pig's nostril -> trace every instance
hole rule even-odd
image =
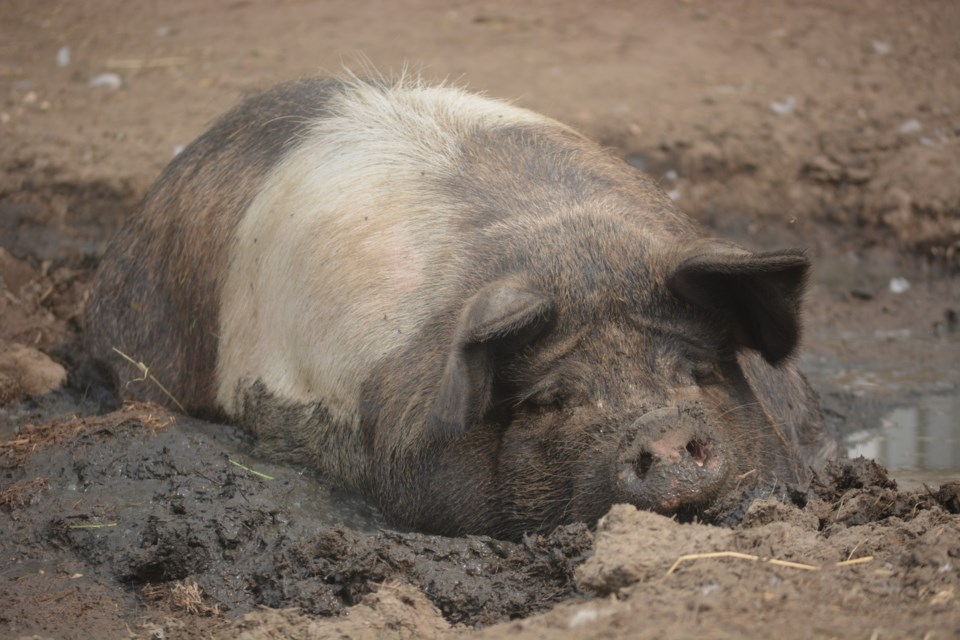
[[[711,448],[709,444],[698,439],[693,439],[688,442],[686,446],[687,451],[696,465],[702,467],[706,463],[710,456],[711,452]]]
[[[637,475],[641,477],[645,476],[653,464],[653,454],[648,451],[642,451],[637,459],[636,465]]]

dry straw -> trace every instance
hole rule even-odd
[[[261,472],[257,471],[246,466],[238,462],[228,458],[228,462],[233,465],[249,473],[264,479],[267,480],[275,480],[275,478],[271,476]]]
[[[689,561],[716,558],[731,558],[765,563],[773,565],[809,571],[814,571],[822,568],[814,565],[781,560],[773,558],[763,558],[755,555],[738,552],[731,552],[715,552],[683,555],[676,559],[665,575],[668,576],[675,572],[679,565]],[[871,555],[835,563],[831,566],[842,567],[866,563],[874,560]]]
[[[113,351],[122,357],[139,370],[143,374],[142,378],[129,380],[132,382],[140,382],[148,380],[152,381],[183,413],[187,413],[182,404],[149,372],[149,368],[142,362],[136,361],[132,358],[115,347],[112,347]]]

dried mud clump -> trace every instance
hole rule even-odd
[[[942,484],[938,490],[933,494],[938,503],[951,514],[960,514],[960,481],[955,481]]]
[[[0,406],[23,400],[31,396],[42,395],[60,387],[67,380],[67,373],[64,367],[40,351],[17,343],[8,343],[0,340]]]
[[[853,526],[876,522],[893,517],[909,520],[914,518],[919,511],[934,509],[942,509],[950,513],[956,513],[955,493],[950,488],[957,483],[947,483],[936,492],[929,490],[922,492],[899,492],[895,481],[890,478],[886,469],[870,459],[858,458],[851,460],[839,460],[832,462],[821,472],[815,476],[807,492],[794,494],[794,501],[820,517],[822,528],[838,525]]]
[[[392,582],[383,584],[367,595],[351,610],[350,615],[332,618],[314,618],[303,615],[292,609],[275,610],[269,609],[248,614],[221,636],[242,640],[263,640],[277,638],[349,638],[355,640],[380,640],[385,637],[414,640],[431,640],[435,638],[449,637],[451,628],[431,601],[417,587]]]
[[[0,510],[10,512],[34,504],[49,485],[48,481],[42,477],[37,477],[32,480],[23,480],[16,482],[9,486],[0,490]]]

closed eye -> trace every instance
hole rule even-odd
[[[566,398],[564,393],[557,387],[550,387],[545,389],[539,390],[527,397],[526,403],[538,411],[544,411],[561,410],[565,405]]]
[[[695,383],[700,386],[708,386],[720,384],[724,381],[717,364],[710,362],[699,362],[693,365],[692,373]]]

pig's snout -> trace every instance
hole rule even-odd
[[[616,484],[621,498],[640,507],[666,513],[674,513],[682,509],[706,506],[718,495],[726,480],[730,466],[722,443],[712,435],[702,410],[696,405],[670,406],[649,412],[632,424],[618,457]]]

